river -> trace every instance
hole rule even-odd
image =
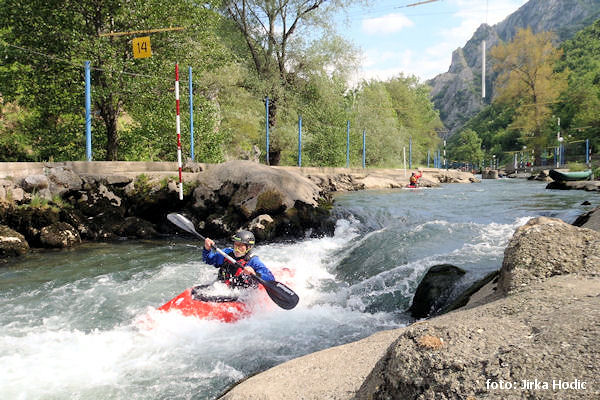
[[[586,199],[598,205],[600,194],[580,191],[548,191],[543,183],[518,180],[489,180],[476,184],[452,184],[433,189],[366,191],[338,194],[334,211],[337,221],[335,236],[257,246],[257,254],[278,276],[286,267],[294,273],[284,281],[300,295],[300,304],[291,311],[262,306],[250,317],[229,325],[154,310],[192,284],[212,282],[217,270],[201,262],[201,244],[189,237],[172,237],[164,240],[85,244],[70,250],[31,253],[0,268],[0,399],[212,399],[237,380],[304,354],[360,339],[377,331],[405,326],[410,320],[404,313],[423,274],[432,264],[449,263],[466,269],[465,285],[500,267],[504,250],[515,229],[530,218],[541,215],[560,218],[569,223],[592,207],[580,205]]]

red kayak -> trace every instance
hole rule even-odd
[[[252,311],[248,305],[243,302],[236,296],[231,296],[211,295],[206,293],[205,290],[210,285],[201,285],[187,289],[182,293],[158,308],[158,310],[165,311],[177,310],[185,316],[193,316],[204,319],[214,319],[229,323],[234,322],[250,315]]]

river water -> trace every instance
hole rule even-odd
[[[466,269],[465,285],[500,267],[504,250],[515,229],[530,218],[541,215],[560,218],[569,222],[592,207],[580,205],[585,200],[600,204],[599,194],[580,191],[548,191],[543,183],[514,180],[496,180],[473,184],[452,184],[433,189],[365,191],[337,195],[334,211],[337,221],[335,236],[259,246],[256,253],[274,272],[300,295],[300,304],[291,312],[261,304],[249,318],[230,324],[184,317],[175,312],[161,313],[154,309],[193,284],[213,282],[217,270],[201,262],[201,245],[191,238],[173,237],[166,240],[87,244],[67,251],[32,253],[0,269],[0,399],[208,399],[216,397],[237,380],[304,354],[363,338],[377,331],[399,327],[411,322],[405,313],[419,281],[430,266],[447,262]],[[286,267],[293,275],[283,274]]]

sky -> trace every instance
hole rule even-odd
[[[527,0],[439,0],[410,7],[405,6],[425,0],[372,0],[370,6],[354,7],[347,11],[348,24],[341,25],[338,30],[341,35],[359,47],[362,52],[362,68],[352,80],[357,82],[363,79],[374,79],[385,80],[402,73],[419,77],[422,82],[448,70],[451,62],[452,52],[459,47],[463,47],[483,22],[494,26],[527,2]]]

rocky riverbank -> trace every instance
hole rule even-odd
[[[517,230],[507,246],[499,278],[475,293],[464,308],[396,330],[382,332],[357,342],[321,351],[287,362],[246,380],[223,395],[223,399],[485,399],[595,399],[600,397],[600,384],[596,373],[600,368],[600,231],[572,226],[559,220],[541,217],[532,220]]]
[[[187,164],[184,169],[184,199],[179,201],[177,168],[173,163],[103,163],[99,162],[47,163],[5,163],[0,166],[0,230],[0,254],[2,258],[23,254],[31,248],[63,248],[73,246],[83,241],[114,240],[126,238],[145,239],[175,233],[175,228],[166,222],[166,214],[170,212],[182,212],[192,219],[200,232],[215,238],[227,237],[241,228],[252,230],[260,241],[303,236],[309,231],[313,235],[331,234],[335,225],[329,213],[333,203],[331,193],[340,191],[404,187],[408,183],[410,173],[403,170],[387,170],[318,168],[270,167],[248,161],[232,161],[221,164]],[[443,183],[476,181],[473,175],[459,171],[426,169],[420,185],[431,187]]]

